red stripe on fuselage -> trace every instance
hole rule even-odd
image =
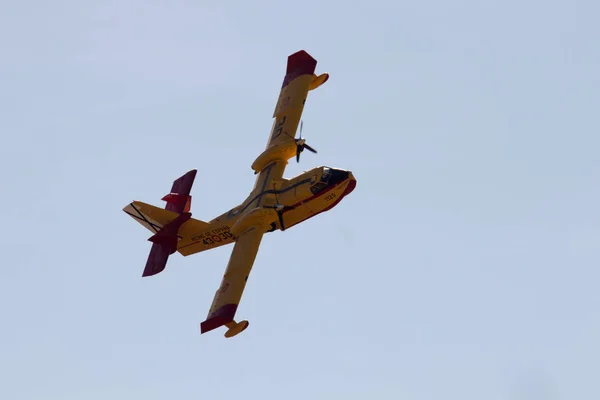
[[[349,194],[355,189],[356,185],[356,180],[353,179],[348,182],[348,185],[342,194],[330,205],[324,209],[315,213],[300,221],[296,223],[286,227],[286,230],[319,214],[328,211],[337,205],[343,198]],[[296,204],[291,207],[296,207],[300,205],[311,201],[331,191],[345,182],[343,181],[333,186],[321,192],[320,192],[313,196]],[[285,214],[286,210],[282,213]]]

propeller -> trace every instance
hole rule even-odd
[[[299,162],[300,156],[301,153],[306,149],[316,154],[317,152],[316,150],[307,144],[306,143],[306,139],[303,139],[302,136],[303,125],[303,121],[301,119],[300,125],[300,129],[299,138],[294,138],[296,145],[296,158],[297,162]]]
[[[263,207],[269,208],[273,208],[277,213],[281,229],[283,232],[285,229],[285,227],[283,219],[283,213],[284,211],[293,209],[293,207],[287,206],[279,203],[278,197],[276,191],[275,194],[276,203],[273,205],[266,205]],[[274,186],[274,191],[275,189],[275,184]]]

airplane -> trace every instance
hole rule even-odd
[[[329,73],[315,74],[317,61],[303,49],[288,56],[286,72],[273,115],[274,120],[266,148],[255,160],[251,166],[257,176],[252,191],[242,203],[207,222],[191,218],[191,189],[198,170],[193,169],[174,181],[170,193],[161,199],[167,202],[164,209],[138,201],[131,202],[122,210],[154,234],[148,239],[152,244],[142,277],[154,276],[163,271],[171,254],[178,253],[187,256],[234,243],[233,249],[220,286],[214,296],[207,318],[200,325],[201,335],[223,326],[227,328],[224,337],[230,338],[244,331],[250,325],[246,319],[236,323],[234,319],[263,237],[267,233],[277,230],[284,231],[338,205],[342,199],[355,189],[356,180],[351,171],[324,166],[314,168],[290,179],[282,177],[289,160],[295,157],[298,163],[304,149],[317,153],[302,137],[302,123],[301,118],[308,92],[320,87],[329,79]],[[300,124],[299,138],[295,137]]]

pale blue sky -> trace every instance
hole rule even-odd
[[[592,1],[434,1],[304,2],[102,1],[70,1],[4,1],[0,9],[0,168],[2,175],[0,301],[0,398],[10,400],[232,399],[583,400],[600,398],[600,292],[600,189],[599,124],[600,94],[600,5]],[[165,272],[153,278],[140,278],[150,245],[147,232],[120,210],[132,199],[160,205],[173,180],[193,167],[199,170],[193,191],[193,217],[208,220],[244,199],[255,180],[250,165],[265,145],[288,54],[304,48],[319,61],[317,72],[330,72],[330,81],[309,95],[304,116],[304,135],[319,154],[304,153],[300,164],[290,163],[286,177],[322,164],[352,170],[359,181],[356,190],[332,211],[288,231],[265,236],[237,317],[250,320],[250,328],[232,340],[223,339],[223,329],[200,337],[199,331],[226,266],[231,246],[189,257],[173,256]]]

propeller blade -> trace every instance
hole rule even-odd
[[[305,148],[310,151],[316,154],[317,152],[317,151],[308,145],[306,144],[304,144],[304,148]]]
[[[296,155],[296,160],[299,164],[300,157],[300,154],[305,148],[312,152],[316,154],[317,150],[306,144],[306,140],[302,139],[303,124],[303,120],[300,121],[299,138],[295,138],[296,146],[297,144]]]
[[[284,231],[285,229],[283,218],[283,213],[281,210],[278,214],[280,225],[281,230]]]

